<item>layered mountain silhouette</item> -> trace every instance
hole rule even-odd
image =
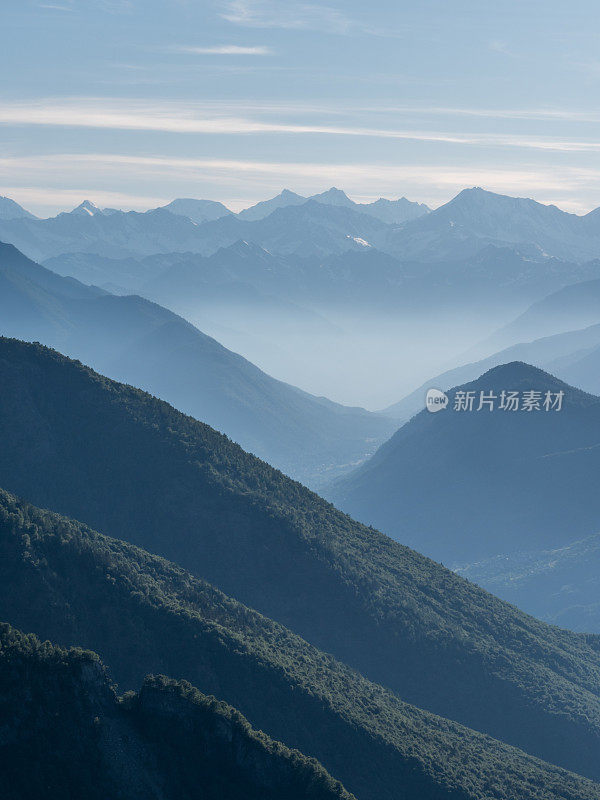
[[[591,346],[582,348],[566,360],[559,361],[557,364],[564,379],[575,385],[579,386],[588,391],[595,394],[600,394],[600,346],[595,343]],[[599,326],[593,326],[593,328],[586,330],[596,330]]]
[[[121,294],[134,292],[166,304],[199,308],[213,301],[252,304],[270,302],[274,309],[284,303],[318,311],[323,308],[341,307],[368,313],[374,309],[394,313],[413,314],[418,311],[469,309],[476,303],[501,308],[505,316],[513,316],[524,304],[575,280],[583,280],[599,274],[600,266],[596,261],[578,265],[551,259],[539,261],[524,257],[509,249],[489,245],[475,255],[461,260],[429,264],[403,261],[379,250],[357,237],[344,239],[345,251],[300,255],[301,251],[282,254],[254,243],[251,238],[252,232],[246,230],[243,237],[207,256],[191,252],[161,253],[141,258],[112,259],[89,253],[72,253],[45,260],[44,265],[64,276],[71,276]]]
[[[500,329],[476,347],[473,352],[487,352],[503,348],[519,342],[527,342],[536,339],[587,327],[600,323],[600,280],[590,280],[568,285],[534,303],[515,319]]]
[[[372,205],[388,209],[388,203],[333,205],[313,199],[303,203],[282,206],[253,221],[232,214],[198,225],[186,217],[178,216],[159,210],[136,215],[116,212],[109,216],[76,217],[65,227],[64,216],[42,221],[42,238],[49,243],[46,247],[28,221],[9,222],[4,236],[53,270],[119,293],[151,293],[157,280],[168,286],[169,270],[185,265],[186,273],[175,274],[170,294],[186,295],[188,281],[193,294],[200,285],[212,292],[231,293],[233,303],[245,292],[252,303],[252,292],[293,303],[310,303],[314,311],[321,304],[349,304],[364,308],[365,302],[376,303],[375,307],[412,313],[416,309],[472,308],[474,303],[501,308],[506,318],[521,312],[524,305],[575,282],[599,278],[600,262],[557,259],[538,248],[468,235],[466,247],[445,246],[415,228],[415,241],[432,242],[431,253],[412,251],[410,246],[388,246],[390,235],[413,237],[413,226],[424,224],[438,211],[400,225],[385,222],[365,211]],[[244,244],[256,253],[256,260],[246,259],[247,272],[236,274],[235,250]],[[232,260],[215,276],[210,257]],[[265,258],[273,259],[269,274],[261,268]],[[62,228],[76,228],[71,236],[63,235]],[[47,235],[52,227],[61,229],[60,235]]]
[[[362,204],[354,203],[338,188],[306,199],[289,191],[234,216],[224,206],[208,201],[178,200],[167,206],[144,213],[126,212],[61,214],[48,220],[24,219],[2,219],[0,237],[23,249],[31,256],[43,259],[69,252],[88,252],[110,257],[186,251],[209,253],[243,238],[280,254],[300,252],[305,255],[339,252],[350,248],[349,241],[361,238],[383,251],[407,261],[431,262],[450,261],[472,257],[489,245],[515,250],[524,257],[542,262],[549,257],[582,263],[600,256],[600,214],[596,211],[580,216],[527,199],[509,197],[475,188],[462,191],[453,200],[430,213],[427,207],[401,199]]]
[[[579,390],[530,365],[515,362],[493,368],[478,379],[450,391],[448,408],[433,415],[424,409],[401,429],[362,467],[338,483],[329,494],[345,511],[445,563],[468,562],[520,549],[531,550],[561,546],[594,531],[600,510],[600,499],[595,486],[600,462],[600,399]],[[522,402],[527,391],[538,392],[538,410],[526,411],[523,401],[517,410],[500,410],[502,392],[518,392]],[[543,402],[547,392],[564,393],[561,411],[544,411]],[[473,411],[455,410],[457,392],[473,392]],[[478,412],[482,393],[496,396],[494,411],[486,402]]]
[[[119,699],[97,654],[77,648],[66,650],[22,633],[5,624],[0,624],[0,699],[3,723],[0,750],[4,799],[9,800],[38,797],[81,797],[103,800],[107,797],[172,800],[197,796],[199,785],[206,800],[284,800],[352,800],[352,796],[317,763],[253,730],[238,712],[212,697],[205,696],[188,684],[150,675],[139,690]],[[579,788],[587,792],[584,781]]]
[[[317,397],[274,379],[166,309],[136,296],[119,297],[55,274],[30,261],[11,246],[0,244],[0,333],[43,343],[56,347],[116,378],[143,388],[167,400],[181,410],[211,424],[253,452],[297,478],[317,483],[349,469],[352,464],[365,458],[395,429],[394,421],[358,408],[348,408]]]
[[[291,296],[301,300],[304,276],[293,261],[272,254],[258,245],[241,240],[206,257],[195,254],[167,254],[148,257],[143,262],[148,268],[148,278],[138,284],[137,291],[165,303],[197,307],[217,301],[224,301],[249,303],[279,298],[291,304]]]
[[[300,254],[306,256],[340,252],[356,247],[356,239],[367,241],[390,227],[375,215],[366,212],[364,207],[349,200],[347,204],[333,203],[330,195],[328,199],[310,199],[300,205],[275,203],[273,212],[253,220],[225,212],[224,207],[215,209],[208,201],[175,201],[174,205],[154,209],[144,213],[97,209],[86,201],[73,212],[42,220],[21,217],[14,219],[0,219],[0,239],[9,242],[36,260],[43,260],[67,253],[89,253],[110,258],[123,258],[173,252],[194,252],[208,255],[241,239],[245,239],[279,254]]]
[[[363,212],[360,206],[324,203],[312,199],[300,205],[288,205],[277,208],[267,216],[252,222],[235,217],[224,218],[201,225],[196,235],[197,244],[187,249],[207,255],[241,240],[252,242],[277,255],[296,255],[315,257],[325,254],[344,252],[361,246],[357,239],[369,242],[388,227],[384,222]]]
[[[32,218],[0,219],[0,239],[12,243],[30,257],[85,282],[91,275],[96,284],[120,293],[141,289],[184,257],[188,263],[196,260],[198,272],[202,273],[205,258],[243,242],[266,251],[279,262],[266,293],[281,293],[289,303],[299,300],[285,279],[297,269],[296,285],[316,302],[333,294],[336,281],[340,296],[360,304],[363,287],[377,302],[406,309],[443,304],[453,307],[482,303],[489,305],[510,304],[506,312],[513,315],[528,303],[577,281],[597,280],[600,273],[600,215],[594,212],[582,217],[528,200],[508,197],[470,188],[433,212],[404,198],[356,204],[339,189],[334,188],[307,199],[288,191],[235,215],[220,204],[202,200],[177,200],[167,206],[142,213],[97,208],[86,202],[70,213],[43,220]],[[258,291],[251,274],[243,282]],[[361,265],[364,271],[346,267],[344,261]]]
[[[79,252],[93,253],[111,258],[119,258],[163,252],[195,250],[199,227],[191,219],[159,209],[143,213],[114,210],[110,213],[63,213],[48,219],[36,219],[22,218],[10,220],[0,220],[0,240],[11,243],[28,256],[36,260],[42,260],[66,253]]]
[[[395,691],[403,700],[504,740],[554,763],[598,778],[596,753],[600,736],[600,663],[596,641],[543,625],[414,552],[357,523],[315,495],[248,454],[220,434],[138,390],[109,381],[85,367],[43,347],[5,339],[0,342],[0,485],[39,505],[76,518],[100,530],[172,559],[241,602],[285,625],[309,642]]]
[[[400,423],[404,423],[423,409],[424,399],[429,388],[437,388],[445,391],[458,385],[475,380],[485,372],[495,367],[515,361],[520,361],[550,372],[565,381],[593,394],[600,394],[600,383],[597,372],[593,368],[593,361],[600,347],[600,323],[586,328],[546,337],[530,342],[525,342],[509,347],[481,360],[465,364],[442,373],[430,379],[401,400],[385,409],[382,413],[395,419]]]
[[[84,779],[94,753],[104,761],[102,775],[115,775],[115,765],[127,766],[127,773],[144,786],[148,765],[186,796],[187,777],[225,792],[228,781],[246,781],[244,798],[257,796],[285,798],[348,796],[317,764],[255,732],[232,708],[172,679],[143,678],[149,668],[194,681],[201,689],[238,705],[256,727],[325,761],[363,800],[417,796],[426,800],[476,800],[489,794],[535,800],[598,798],[598,785],[532,758],[522,752],[404,703],[388,690],[371,683],[279,625],[232,600],[180,568],[131,545],[97,534],[79,523],[35,509],[0,491],[0,615],[65,645],[75,641],[98,650],[123,689],[143,687],[139,695],[126,694],[118,706],[97,659],[89,653],[61,651],[3,627],[0,631],[0,689],[5,698],[3,722],[16,734],[17,746],[41,750],[40,738],[51,736],[56,743],[55,765],[73,742],[80,742],[79,759],[71,759],[63,774]],[[37,737],[25,742],[20,723],[34,715],[32,695],[42,694]],[[597,659],[579,636],[562,634],[563,646],[573,645],[577,657]],[[64,704],[57,730],[53,711]],[[30,771],[20,780],[36,781]]]

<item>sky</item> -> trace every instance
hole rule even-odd
[[[3,35],[0,65],[0,191],[42,216],[73,207],[86,198],[100,205],[142,210],[181,197],[214,198],[237,210],[289,188],[308,195],[337,185],[359,202],[404,196],[437,207],[466,187],[477,185],[496,192],[530,197],[581,214],[600,205],[600,17],[595,0],[498,0],[494,2],[463,0],[304,2],[273,0],[2,0],[0,13]]]

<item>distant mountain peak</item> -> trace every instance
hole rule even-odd
[[[430,213],[431,209],[427,205],[409,200],[404,196],[396,200],[392,200],[381,197],[374,202],[363,204],[359,204],[359,209],[363,212],[372,215],[389,224],[401,224],[407,221],[412,220]]]
[[[290,199],[294,198],[305,199],[304,197],[286,188],[284,188],[278,196],[284,199]]]
[[[242,219],[249,221],[256,221],[265,218],[278,209],[293,205],[300,205],[306,202],[307,198],[288,189],[283,189],[279,194],[267,200],[259,202],[239,212],[238,216]]]
[[[521,361],[512,361],[494,367],[482,374],[480,380],[484,380],[487,377],[500,377],[507,376],[528,378],[533,376],[538,377],[550,377],[548,373],[541,369],[525,362]]]
[[[546,371],[523,361],[511,361],[491,368],[475,380],[456,388],[463,389],[467,387],[506,389],[506,391],[513,390],[519,387],[534,390],[544,391],[549,389],[556,390],[561,389],[571,396],[586,394],[580,390],[570,386]]]
[[[165,205],[156,210],[166,211],[177,216],[187,217],[197,224],[215,220],[227,216],[231,216],[232,212],[222,203],[215,201],[192,198],[178,198]]]
[[[336,187],[332,187],[326,191],[319,194],[314,195],[309,199],[325,204],[333,205],[354,206],[355,204],[345,193],[344,191]]]
[[[557,208],[554,206],[545,206],[530,198],[515,197],[501,194],[484,189],[477,186],[464,189],[460,192],[450,201],[446,205],[446,207],[458,207],[471,208],[480,207],[484,205],[499,208],[504,207],[508,207],[513,209],[527,207],[552,208]]]
[[[88,215],[90,216],[101,215],[103,214],[102,210],[97,207],[94,203],[88,200],[84,200],[81,204],[71,211],[70,213],[76,215]]]
[[[476,187],[466,188],[462,190],[453,198],[449,201],[448,206],[458,206],[479,204],[486,201],[503,200],[505,196],[486,190],[481,187],[475,186]]]
[[[25,209],[16,202],[10,198],[2,196],[0,196],[0,220],[10,220],[24,218],[35,219],[34,215]]]
[[[222,252],[233,253],[247,257],[253,255],[264,255],[268,252],[259,245],[253,242],[250,242],[244,239],[240,239],[227,247],[221,248],[217,252]]]

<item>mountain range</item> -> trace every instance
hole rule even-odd
[[[208,254],[243,238],[278,254],[321,255],[352,249],[357,243],[375,248],[405,261],[430,262],[460,261],[474,256],[489,245],[508,248],[526,258],[542,264],[549,258],[580,263],[600,257],[600,213],[596,210],[582,217],[530,200],[499,195],[476,188],[464,190],[448,203],[431,212],[424,206],[401,199],[397,201],[380,200],[364,204],[354,203],[342,191],[335,189],[306,199],[289,191],[236,215],[212,201],[178,200],[166,206],[143,213],[96,209],[90,213],[91,206],[84,204],[73,212],[42,220],[20,216],[0,221],[0,238],[14,244],[31,257],[42,260],[66,253],[86,252],[109,257],[143,256],[161,252],[195,252]]]
[[[318,497],[231,443],[227,438],[138,390],[111,382],[78,363],[37,345],[4,339],[0,343],[0,485],[42,507],[77,518],[103,532],[165,556],[232,597],[264,614],[364,675],[396,692],[404,701],[503,740],[547,761],[598,778],[596,753],[600,734],[600,664],[596,639],[551,628],[487,594],[446,569],[349,518]],[[320,760],[353,791],[353,787],[325,757]],[[7,592],[9,604],[24,596],[16,590]],[[225,698],[257,723],[240,703]],[[142,628],[134,626],[133,650]],[[57,619],[70,623],[71,616],[60,612]],[[132,599],[143,600],[144,592],[133,591]],[[273,638],[278,653],[281,637]],[[52,608],[45,600],[38,608]]]
[[[370,203],[355,203],[341,190],[333,187],[326,191],[307,198],[285,189],[277,196],[269,200],[261,202],[242,211],[238,214],[240,218],[253,221],[264,218],[278,208],[295,205],[301,205],[310,199],[326,205],[335,205],[355,208],[390,224],[399,224],[429,213],[430,209],[424,204],[412,202],[403,197],[394,201],[382,198]]]
[[[475,187],[461,191],[456,197],[430,214],[390,232],[382,249],[397,253],[401,248],[407,258],[428,261],[470,256],[487,244],[509,246],[530,257],[547,256],[579,262],[597,258],[600,254],[600,208],[581,216],[563,211],[552,205],[545,205],[529,199],[504,196]]]
[[[600,617],[597,599],[600,388],[600,215],[577,216],[537,203],[471,188],[435,211],[406,200],[356,203],[334,188],[308,198],[288,191],[237,214],[216,202],[183,198],[143,214],[98,207],[86,200],[71,212],[41,221],[7,198],[0,198],[0,233],[46,263],[37,264],[10,244],[0,245],[0,622],[0,702],[10,722],[0,730],[0,754],[15,800],[41,793],[191,799],[201,785],[208,799],[343,800],[600,800]],[[392,350],[414,347],[414,358],[454,330],[422,324],[422,343],[410,340],[417,317],[476,328],[476,315],[492,320],[447,370],[380,414],[340,405],[276,380],[184,319],[188,317],[238,350],[234,335],[256,337],[286,356],[295,337],[316,364],[332,344],[348,345],[348,325],[389,349],[389,372],[399,367]],[[433,415],[424,408],[426,391],[434,392],[447,405]],[[297,481],[321,489],[326,501]]]
[[[528,364],[515,362],[493,368],[475,380],[449,390],[447,407],[434,415],[423,409],[392,436],[369,461],[331,487],[326,494],[348,513],[430,556],[450,564],[475,561],[518,550],[551,549],[594,533],[600,508],[595,482],[599,467],[600,398],[585,393]],[[544,410],[543,401],[547,392],[562,394],[560,410]],[[502,393],[517,392],[520,406],[515,410],[501,409]],[[458,394],[472,393],[473,410],[456,410]],[[538,392],[537,410],[524,407],[525,392]],[[481,397],[496,398],[481,404]]]
[[[141,256],[167,252],[194,252],[208,254],[244,238],[281,254],[298,252],[305,255],[343,251],[357,245],[355,240],[366,241],[368,236],[384,229],[390,221],[398,222],[428,213],[428,207],[405,200],[387,201],[382,199],[371,204],[355,204],[340,190],[333,189],[311,198],[301,198],[288,192],[236,216],[221,204],[206,200],[178,199],[165,206],[141,213],[99,208],[89,201],[85,201],[72,211],[46,219],[37,219],[5,197],[0,207],[4,210],[0,217],[0,239],[12,243],[33,259],[43,260],[67,253],[90,253],[110,258]],[[274,213],[275,219],[267,222]]]
[[[315,484],[343,472],[369,455],[396,428],[393,420],[356,408],[348,408],[311,395],[274,379],[237,354],[231,352],[175,314],[151,302],[135,296],[118,297],[70,278],[61,277],[27,259],[12,246],[0,244],[0,333],[50,345],[97,368],[111,376],[143,388],[167,400],[181,410],[218,428],[240,444],[293,476]]]
[[[308,199],[287,192],[237,215],[210,201],[183,200],[143,213],[83,208],[47,220],[27,219],[0,220],[0,237],[60,274],[93,283],[115,293],[139,293],[184,314],[193,304],[199,313],[212,301],[239,307],[239,302],[284,319],[289,309],[299,305],[306,311],[324,313],[331,307],[372,308],[390,314],[439,309],[472,313],[475,308],[500,310],[502,319],[513,317],[527,305],[576,282],[597,280],[600,275],[600,229],[594,212],[582,218],[532,201],[506,197],[477,189],[465,190],[444,206],[430,212],[409,205],[414,218],[399,222],[387,212],[403,205],[403,200],[355,204],[342,191],[334,189]],[[552,235],[560,236],[561,248],[553,247]],[[494,351],[471,353],[471,360]]]

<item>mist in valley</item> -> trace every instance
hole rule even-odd
[[[272,376],[315,394],[346,405],[363,407],[374,411],[381,410],[396,402],[434,375],[463,363],[466,351],[513,317],[516,309],[512,307],[483,310],[463,308],[378,313],[371,309],[320,307],[317,311],[292,318],[288,313],[274,309],[255,308],[250,305],[223,305],[216,306],[176,307],[172,308],[199,328],[235,352],[239,353]]]

